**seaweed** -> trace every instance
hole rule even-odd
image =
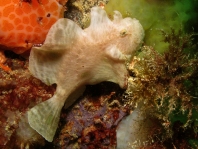
[[[182,139],[187,142],[190,141],[190,144],[186,143],[188,147],[191,144],[196,143],[197,139],[196,135],[198,128],[198,123],[197,119],[198,113],[198,61],[197,57],[198,55],[198,51],[197,46],[193,40],[196,34],[195,33],[187,34],[181,29],[177,32],[173,29],[168,33],[161,31],[164,38],[163,42],[169,43],[168,49],[164,53],[160,54],[152,47],[147,46],[143,46],[137,54],[129,65],[129,71],[132,76],[129,80],[129,86],[127,90],[124,95],[123,100],[126,106],[133,108],[137,106],[138,104],[142,104],[141,108],[147,115],[147,116],[158,120],[161,124],[161,133],[156,134],[152,134],[151,138],[156,141],[155,144],[161,143],[166,145],[168,144],[172,146],[171,149],[176,143],[176,148],[179,147],[175,140],[179,141],[173,137],[181,131],[185,134],[187,130],[192,132],[188,139]],[[179,132],[175,130],[175,126],[179,122],[179,127],[183,128]],[[161,139],[156,139],[155,135]],[[166,141],[170,139],[172,141]]]

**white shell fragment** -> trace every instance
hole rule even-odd
[[[83,30],[71,20],[64,18],[58,20],[51,28],[44,43],[41,47],[33,47],[30,54],[29,67],[30,72],[37,78],[38,78],[48,85],[56,83],[57,87],[56,91],[53,97],[37,105],[28,111],[28,119],[30,126],[50,142],[53,140],[58,125],[61,109],[65,103],[66,108],[70,106],[76,99],[78,97],[73,95],[79,92],[79,94],[83,92],[86,84],[96,84],[105,81],[110,81],[119,84],[121,88],[127,87],[127,81],[128,73],[125,64],[126,61],[130,60],[133,53],[140,45],[144,36],[144,32],[142,27],[138,20],[129,18],[122,18],[122,15],[117,11],[115,11],[114,20],[111,21],[104,10],[98,7],[93,7],[91,10],[91,23],[89,27]]]

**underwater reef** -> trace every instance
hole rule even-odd
[[[84,94],[75,102],[73,106],[68,109],[63,109],[61,116],[58,130],[52,143],[48,143],[37,133],[30,127],[27,120],[26,111],[36,104],[53,96],[56,86],[47,86],[37,79],[31,76],[27,68],[28,64],[26,59],[11,52],[5,52],[7,58],[6,63],[11,69],[10,71],[1,70],[1,94],[0,99],[1,111],[1,115],[0,119],[1,125],[0,129],[1,133],[1,148],[45,148],[93,148],[96,146],[100,148],[117,148],[116,134],[117,126],[120,121],[124,122],[124,116],[135,113],[134,109],[139,109],[139,116],[143,115],[143,122],[150,125],[147,130],[148,137],[143,146],[145,148],[196,148],[197,144],[197,102],[198,72],[197,47],[194,43],[194,34],[185,34],[181,31],[176,33],[171,29],[169,33],[162,33],[164,36],[164,42],[169,42],[171,46],[167,50],[163,55],[154,50],[152,46],[144,46],[136,54],[136,56],[128,66],[130,73],[130,77],[128,83],[128,87],[126,91],[119,88],[119,86],[112,83],[105,82],[94,86],[88,86]],[[133,142],[128,142],[128,148],[134,148],[142,144],[137,141]],[[132,127],[126,127],[128,132]],[[141,138],[145,135],[140,134]]]
[[[86,90],[72,106],[67,109],[63,109],[60,116],[60,121],[53,142],[48,142],[28,125],[27,111],[39,103],[52,97],[56,89],[56,85],[48,86],[32,76],[28,69],[29,61],[27,55],[13,53],[12,49],[1,52],[0,83],[0,148],[5,149],[55,149],[68,148],[79,149],[77,148],[90,149],[98,148],[105,149],[113,148],[122,149],[198,149],[198,89],[198,27],[197,14],[198,4],[197,0],[170,0],[166,1],[154,0],[141,0],[137,1],[131,0],[126,1],[110,0],[105,0],[101,1],[95,0],[69,0],[65,17],[72,19],[84,29],[89,23],[89,18],[90,8],[97,5],[105,9],[111,18],[114,10],[120,11],[124,17],[138,18],[145,30],[145,39],[142,47],[135,53],[135,57],[130,61],[125,62],[129,73],[128,85],[127,89],[122,89],[116,84],[108,82],[103,82],[99,84],[87,86]]]

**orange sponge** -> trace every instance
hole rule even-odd
[[[59,0],[0,0],[0,44],[1,46],[11,48],[14,52],[18,53],[22,53],[27,50],[31,48],[33,44],[42,44],[45,39],[47,33],[50,28],[59,18],[63,17],[63,7],[60,3],[59,5]]]

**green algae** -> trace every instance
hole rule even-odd
[[[145,31],[145,44],[154,47],[154,49],[162,53],[168,48],[168,43],[162,42],[163,38],[161,35],[161,30],[165,31],[165,32],[169,31],[170,28],[174,28],[176,32],[177,31],[186,25],[191,18],[194,17],[193,6],[195,2],[192,0],[187,1],[185,0],[166,0],[168,1],[162,0],[121,0],[110,0],[108,4],[107,4],[105,8],[108,14],[111,16],[113,15],[113,11],[116,10],[120,11],[122,13],[123,17],[130,17],[138,19],[143,26],[143,27]]]
[[[198,140],[192,139],[190,139],[189,142],[190,146],[191,144],[192,149],[197,149],[198,147]]]

